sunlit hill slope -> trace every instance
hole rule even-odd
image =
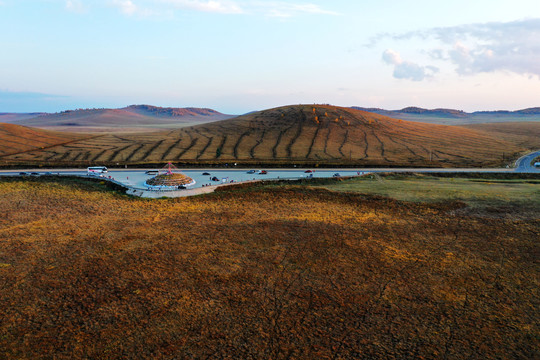
[[[56,145],[63,144],[67,144],[80,139],[84,138],[84,136],[73,134],[48,131],[17,125],[0,123],[0,157],[10,154],[25,153],[23,152],[35,150],[41,151]]]
[[[8,156],[4,160],[16,161],[101,163],[106,164],[124,163],[201,162],[283,163],[313,163],[391,166],[467,166],[500,165],[505,157],[509,158],[525,150],[522,146],[487,133],[466,128],[404,121],[354,109],[319,105],[296,105],[276,108],[249,114],[231,119],[164,132],[127,135],[122,136],[111,134],[37,151]]]

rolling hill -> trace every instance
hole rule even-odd
[[[511,141],[517,145],[523,147],[530,149],[540,149],[540,122],[498,122],[496,123],[475,124],[465,125],[463,127],[486,133],[487,135],[507,141]]]
[[[438,108],[440,109],[427,109],[416,107],[407,107],[400,110],[388,110],[377,108],[372,108],[352,107],[353,109],[371,112],[403,120],[438,124],[453,125],[458,125],[502,122],[527,122],[540,121],[540,107],[531,108],[515,111],[479,111],[468,113],[461,110]]]
[[[54,132],[37,129],[11,124],[0,123],[0,157],[12,154],[23,153],[29,151],[37,150],[41,151],[56,145],[63,144],[67,146],[67,144],[77,140],[80,140],[84,137],[80,135]]]
[[[45,115],[48,113],[9,113],[4,112],[0,113],[0,123],[17,123],[24,120],[35,118],[39,116]]]
[[[35,117],[30,114],[10,114],[10,116],[0,116],[0,121],[22,125],[57,131],[80,132],[138,132],[157,131],[167,129],[173,129],[226,119],[233,117],[210,109],[194,108],[165,108],[147,105],[132,105],[121,109],[87,109],[69,110],[58,113],[48,114],[38,113]]]
[[[261,111],[225,120],[165,132],[127,135],[109,134],[36,151],[4,156],[3,160],[17,162],[77,163],[86,164],[162,163],[167,161],[191,163],[227,163],[238,162],[248,164],[311,164],[322,163],[330,165],[399,166],[485,166],[500,165],[527,149],[514,138],[508,140],[485,132],[467,128],[404,121],[353,109],[320,105],[295,105]]]
[[[215,117],[221,119],[233,117],[232,115],[226,115],[212,109],[204,108],[196,108],[192,107],[184,108],[160,107],[149,105],[132,105],[121,109],[125,111],[141,115],[152,116],[163,118],[167,118],[190,117],[194,118],[203,117]]]

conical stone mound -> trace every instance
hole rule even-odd
[[[174,186],[187,185],[192,183],[193,179],[183,174],[179,173],[168,173],[159,175],[158,175],[146,181],[147,185],[156,186]]]

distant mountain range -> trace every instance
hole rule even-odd
[[[440,108],[434,109],[426,109],[418,107],[407,107],[400,110],[388,110],[377,108],[367,108],[355,106],[350,108],[366,111],[386,116],[405,120],[412,121],[454,125],[479,123],[494,122],[521,121],[540,121],[540,107],[529,108],[516,111],[499,110],[501,111],[479,111],[468,113],[460,110]]]
[[[29,119],[44,115],[47,115],[47,113],[42,113],[38,112],[32,113],[14,113],[0,112],[0,122],[5,123],[14,123],[18,121]]]
[[[68,110],[56,113],[0,113],[0,123],[8,123],[50,130],[76,132],[82,133],[87,132],[144,132],[160,130],[175,129],[233,118],[236,116],[221,113],[213,109],[188,107],[184,108],[160,107],[149,105],[131,105],[126,107],[115,109],[84,109]],[[368,108],[353,106],[352,109],[365,111],[398,119],[435,124],[452,125],[462,125],[483,123],[520,122],[540,121],[540,107],[531,108],[515,111],[480,111],[469,113],[460,110],[439,108],[435,109],[426,109],[418,107],[407,107],[400,110],[388,110],[377,108]],[[249,115],[256,112],[251,112],[244,115]]]
[[[68,110],[57,113],[0,113],[0,123],[8,123],[53,130],[79,132],[104,132],[112,129],[118,131],[120,128],[127,132],[134,131],[141,131],[173,129],[210,122],[228,119],[235,116],[221,113],[212,109],[202,108],[182,108],[160,107],[148,105],[133,105],[118,109],[84,109]]]

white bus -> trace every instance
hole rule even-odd
[[[106,167],[102,166],[97,166],[93,167],[88,167],[87,170],[87,175],[93,175],[98,176],[104,174],[102,173],[107,173],[108,169]]]

